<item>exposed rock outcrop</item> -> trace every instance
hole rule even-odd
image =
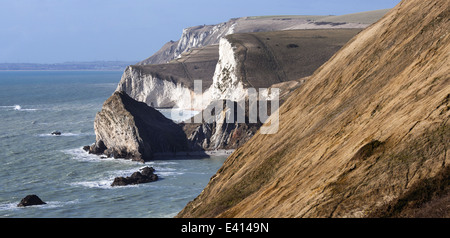
[[[254,123],[250,123],[248,116],[248,103],[247,107],[243,108],[236,102],[223,100],[219,100],[212,103],[199,114],[203,117],[201,123],[195,123],[196,117],[192,118],[185,123],[183,123],[183,128],[188,138],[191,150],[205,150],[228,149],[235,149],[242,145],[252,137],[260,127],[263,124],[258,120]],[[238,112],[239,110],[245,113],[241,121],[238,118]],[[216,105],[222,110],[218,113],[215,113]],[[211,115],[215,115],[212,117],[208,117]]]
[[[27,195],[27,196],[23,198],[17,206],[18,207],[24,207],[38,205],[42,205],[47,204],[41,200],[37,195]]]
[[[157,174],[154,174],[154,170],[155,171],[153,167],[145,167],[141,169],[139,170],[141,171],[134,172],[131,176],[125,177],[116,177],[111,185],[112,186],[120,186],[133,185],[152,182],[159,180]]]
[[[402,214],[403,208],[417,208],[423,204],[433,206],[448,202],[448,169],[450,162],[450,133],[449,129],[450,107],[450,2],[446,0],[403,0],[380,20],[360,33],[314,73],[302,86],[295,90],[280,108],[280,126],[277,133],[268,135],[258,133],[228,158],[199,196],[188,204],[176,217],[363,217],[380,214]]]
[[[96,116],[94,126],[96,137],[96,143],[90,147],[90,153],[100,154],[104,154],[110,157],[131,159],[138,161],[147,161],[152,159],[154,153],[159,152],[169,152],[184,151],[188,150],[188,146],[187,139],[181,127],[167,118],[154,108],[148,106],[144,103],[136,101],[123,92],[116,91],[104,104],[101,111]]]

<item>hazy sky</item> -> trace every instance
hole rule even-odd
[[[140,61],[150,56],[169,40],[178,40],[183,28],[199,25],[220,23],[235,17],[267,15],[339,15],[364,11],[392,8],[401,0],[251,0],[168,0],[163,1],[143,0],[0,0],[0,63],[13,62],[54,63],[72,61],[115,60],[134,61]]]

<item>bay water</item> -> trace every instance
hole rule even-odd
[[[102,104],[115,90],[122,74],[122,71],[0,71],[0,217],[41,218],[116,218],[173,217],[190,201],[194,199],[204,188],[213,174],[218,170],[227,156],[169,158],[143,163],[120,159],[102,159],[98,156],[89,154],[82,150],[83,146],[95,143],[95,135],[93,127],[96,113],[101,110]],[[109,186],[116,176],[129,176],[134,172],[145,166],[152,166],[160,180],[150,183],[119,187]],[[47,205],[24,207],[16,207],[20,200],[30,194],[37,194]],[[61,136],[50,135],[54,131],[61,131]],[[167,110],[161,112],[169,117],[171,113]]]

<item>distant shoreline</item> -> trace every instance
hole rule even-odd
[[[11,72],[28,71],[100,71],[98,72],[104,71],[102,72],[109,71],[124,71],[125,69],[125,68],[123,69],[97,69],[99,70],[93,69],[57,69],[51,69],[47,70],[41,69],[32,69],[28,70],[26,69],[8,70],[0,69],[0,72]]]
[[[91,62],[69,62],[48,64],[42,63],[0,63],[0,71],[124,71],[128,65],[132,65],[137,63],[137,61],[93,61]]]

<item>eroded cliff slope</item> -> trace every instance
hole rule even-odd
[[[421,1],[417,0],[403,0],[382,19],[359,34],[325,64],[317,70],[305,84],[294,92],[280,108],[280,126],[277,134],[263,135],[258,133],[230,156],[198,197],[190,203],[179,213],[177,217],[363,217],[384,214],[401,214],[405,208],[444,204],[443,209],[448,209],[448,175],[450,159],[450,132],[449,128],[450,106],[450,2],[446,0]]]

